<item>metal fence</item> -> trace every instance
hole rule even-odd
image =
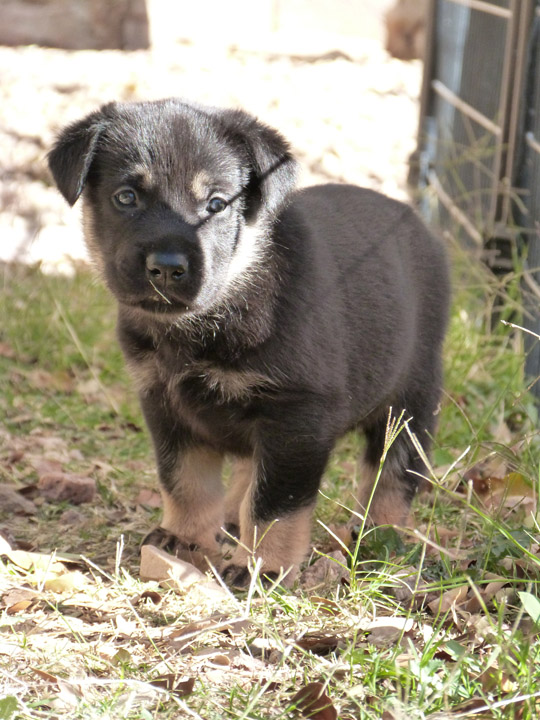
[[[478,250],[492,269],[499,274],[512,270],[516,251],[520,252],[524,264],[523,281],[524,326],[533,333],[540,334],[540,0],[430,0],[426,56],[422,94],[418,153],[420,181],[432,187],[437,197],[436,222],[443,227],[459,228],[461,237]],[[532,334],[526,334],[527,371],[533,381],[540,378],[540,341]],[[540,399],[540,380],[533,385],[536,394]],[[426,207],[426,212],[433,214],[433,208]]]

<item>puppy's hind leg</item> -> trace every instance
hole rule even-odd
[[[417,491],[420,480],[419,475],[425,472],[425,464],[415,448],[405,426],[399,425],[397,417],[389,420],[393,425],[392,432],[388,432],[388,415],[367,428],[365,432],[367,443],[360,480],[358,499],[361,512],[366,513],[371,524],[405,526],[409,524],[410,505]],[[412,417],[408,422],[410,429],[417,434],[425,451],[429,450],[430,438],[426,430],[431,431],[432,427],[425,427],[420,430],[418,422]]]

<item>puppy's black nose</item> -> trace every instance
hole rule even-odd
[[[151,252],[146,259],[146,274],[149,280],[155,285],[162,287],[169,286],[177,284],[184,279],[188,272],[188,259],[183,253],[169,252]]]

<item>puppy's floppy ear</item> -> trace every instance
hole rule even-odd
[[[288,143],[279,132],[265,125],[243,111],[226,111],[222,117],[229,135],[241,146],[247,156],[249,174],[247,181],[246,215],[249,219],[255,216],[262,204],[271,214],[276,215],[282,207],[288,195],[296,184],[297,165]]]
[[[48,155],[48,164],[54,179],[60,191],[69,204],[73,206],[82,192],[93,160],[96,154],[99,138],[106,125],[105,116],[100,110],[89,115],[85,118],[70,125],[61,132],[57,141]]]

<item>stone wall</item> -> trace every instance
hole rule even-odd
[[[0,5],[0,45],[36,45],[69,49],[120,49],[131,50],[149,47],[149,33],[148,18],[145,0],[1,0]]]

